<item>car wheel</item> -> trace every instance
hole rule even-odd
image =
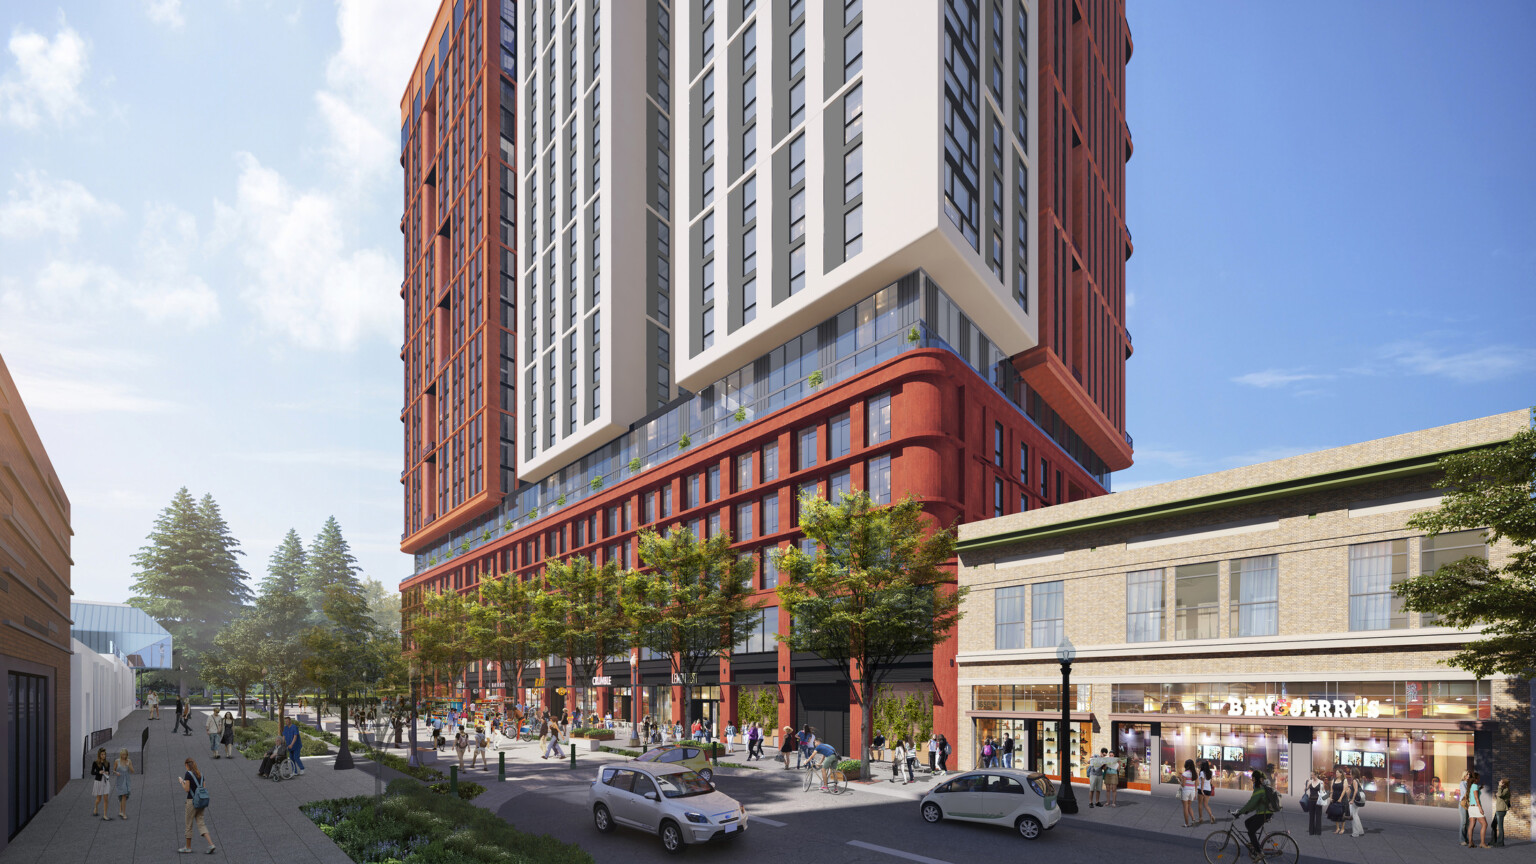
[[[1038,838],[1042,831],[1042,824],[1038,819],[1030,815],[1023,815],[1016,821],[1016,828],[1018,832],[1023,838],[1031,840]]]
[[[705,768],[696,773],[707,782],[712,782],[712,778],[713,774],[711,769]]]
[[[942,813],[941,808],[935,803],[929,802],[922,805],[921,811],[923,819],[930,823],[936,823],[942,820]]]
[[[602,833],[608,833],[613,830],[614,824],[609,810],[603,803],[597,803],[594,808],[594,824],[598,831]]]
[[[686,848],[681,830],[675,822],[665,821],[660,826],[659,835],[664,849],[671,854],[681,854]]]

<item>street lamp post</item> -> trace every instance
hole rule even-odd
[[[1075,646],[1064,635],[1057,651],[1057,658],[1061,662],[1062,678],[1060,702],[1061,706],[1061,722],[1057,733],[1058,745],[1058,759],[1062,779],[1057,791],[1057,805],[1063,814],[1077,814],[1079,809],[1073,789],[1070,771],[1071,748],[1070,729],[1070,715],[1072,706],[1069,700],[1071,664],[1075,656]]]

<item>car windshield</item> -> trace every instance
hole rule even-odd
[[[712,791],[710,783],[698,774],[692,771],[686,771],[677,773],[654,776],[665,798],[680,798],[706,794]]]
[[[654,761],[665,751],[659,750],[650,750],[637,757],[637,761],[646,762]]]

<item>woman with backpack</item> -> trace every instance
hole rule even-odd
[[[988,768],[993,767],[993,762],[995,751],[991,738],[989,737],[984,739],[981,751],[980,768]]]
[[[943,775],[947,775],[948,771],[947,762],[952,750],[950,745],[945,735],[939,733],[938,738],[938,772]]]
[[[191,848],[194,824],[200,834],[209,844],[206,854],[212,854],[217,851],[206,826],[204,814],[209,804],[209,796],[201,773],[194,759],[186,758],[184,765],[186,770],[181,778],[181,783],[187,794],[185,808],[185,846],[176,851],[183,853],[192,853]]]

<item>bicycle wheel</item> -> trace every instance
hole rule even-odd
[[[1296,864],[1299,859],[1299,849],[1298,845],[1292,836],[1284,832],[1274,832],[1263,837],[1261,847],[1264,860],[1270,862],[1277,862],[1277,864]]]
[[[1203,846],[1205,860],[1210,864],[1230,864],[1241,860],[1244,847],[1227,829],[1210,833],[1205,840]]]
[[[849,791],[849,784],[846,775],[842,770],[832,772],[829,786],[829,790],[835,794],[841,794]]]
[[[817,783],[818,773],[812,770],[806,770],[803,788],[803,792],[809,792]]]

